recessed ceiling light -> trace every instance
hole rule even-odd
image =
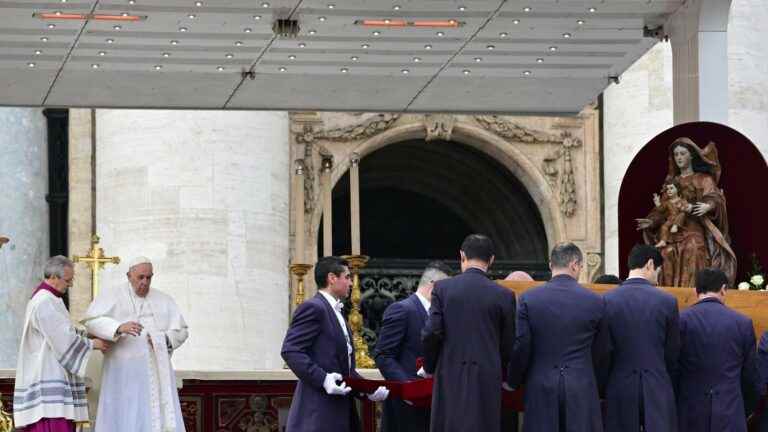
[[[27,63],[27,66],[31,68],[32,68],[36,67],[36,63],[32,62],[28,62],[30,63]]]
[[[57,17],[58,16],[62,15],[62,12],[61,11],[57,11],[54,13]]]
[[[485,47],[489,50],[494,50],[495,48],[495,46],[493,45],[488,45]]]
[[[100,56],[106,56],[107,53],[104,51],[99,51],[98,54]]]
[[[335,7],[335,5],[333,4],[329,4],[327,5],[328,9],[334,9]]]
[[[384,19],[384,23],[386,24],[390,24],[391,22],[391,20],[389,19]]]
[[[537,58],[536,61],[538,63],[543,63],[544,61],[544,59],[542,58]]]
[[[257,20],[261,20],[262,16],[260,15],[255,15],[254,14],[253,19],[259,21]]]
[[[128,17],[130,15],[126,12],[124,12],[120,14],[122,15],[120,16],[124,17]]]
[[[301,41],[298,45],[299,48],[304,48],[306,47],[306,43],[302,42]]]
[[[472,72],[468,69],[465,69],[461,72],[465,75],[470,75],[471,73]]]
[[[226,69],[222,66],[218,66],[216,69],[218,70],[216,71],[223,71]]]
[[[381,34],[380,31],[374,31],[372,32],[373,36],[379,36]]]
[[[348,73],[349,71],[349,69],[345,67],[344,67],[339,70],[343,73]]]
[[[47,25],[47,28],[50,29],[54,29],[56,27],[55,24],[50,23],[50,24]]]
[[[225,53],[225,58],[230,59],[231,59],[235,56],[231,53],[227,53],[226,55]]]
[[[520,20],[518,19],[513,19],[512,23],[516,25],[520,24]]]
[[[179,41],[177,40],[171,40],[170,43],[172,45],[178,45],[179,43]]]
[[[291,54],[291,55],[288,56],[288,59],[291,60],[295,60],[296,58],[296,56]]]
[[[572,37],[571,33],[567,33],[567,32],[562,34],[562,37],[567,39]]]
[[[68,1],[66,0],[60,0],[62,4],[63,3],[66,3]]]
[[[154,68],[156,70],[160,70],[162,69],[162,65],[155,65]]]
[[[464,11],[466,10],[466,7],[462,5],[463,6],[459,6],[458,9],[458,10],[463,12]]]
[[[362,43],[364,44],[361,44],[361,48],[366,49],[370,48],[370,45],[366,43]]]
[[[393,10],[398,11],[402,8],[401,7],[400,5],[394,5],[393,8]]]
[[[95,64],[91,64],[91,68],[93,69],[97,69],[101,66],[99,64],[93,63]]]
[[[558,50],[559,49],[555,46],[551,46],[547,49],[551,52],[554,52]]]
[[[435,34],[439,37],[443,37],[445,34],[444,32],[440,31],[439,31]]]
[[[188,28],[186,27],[180,27],[178,30],[181,32],[187,32],[188,30]]]
[[[203,6],[203,3],[200,1],[196,1],[195,4],[195,6],[199,7]]]
[[[308,34],[310,35],[314,35],[316,34],[316,30],[312,29],[314,30],[309,30]]]
[[[264,8],[269,8],[270,6],[271,5],[267,2],[264,2],[260,5]]]
[[[50,39],[47,37],[42,37],[40,39],[42,42],[46,42]]]
[[[359,60],[359,57],[357,56],[351,56],[350,59],[355,62]]]
[[[524,7],[523,10],[525,12],[531,12],[532,10],[532,8],[530,7]]]
[[[578,20],[577,21],[577,25],[584,25],[585,23],[585,21],[581,19],[580,19]]]
[[[410,71],[407,69],[403,69],[402,68],[401,73],[406,75],[409,74]]]
[[[326,21],[327,18],[325,16],[321,16],[317,18],[319,19],[318,20],[322,22]]]
[[[127,2],[131,5],[134,5],[136,3],[135,0],[130,0]]]
[[[238,47],[243,45],[243,42],[241,41],[237,41],[233,44],[236,46],[238,46]]]
[[[429,50],[433,49],[432,48],[432,45],[428,44],[424,46],[424,49]]]
[[[417,62],[415,63],[421,62],[421,58],[419,57],[414,57],[413,60],[413,62]]]
[[[195,19],[197,17],[196,14],[188,14],[188,18],[191,19]]]
[[[165,52],[163,54],[162,52],[162,57],[165,57],[166,58],[171,56],[171,53]]]
[[[122,26],[118,25],[114,25],[113,28],[114,30],[118,31],[122,29]]]
[[[42,51],[40,50],[35,50],[34,54],[37,55],[43,54],[42,53]]]
[[[598,10],[594,7],[590,7],[589,9],[588,7],[588,12],[593,13],[594,13]]]
[[[508,37],[508,33],[506,32],[501,32],[499,35],[500,38],[504,38]]]
[[[474,61],[479,63],[480,61],[481,63],[483,59],[480,57],[476,57],[475,56]]]
[[[109,39],[106,39],[106,43],[111,44],[113,44],[115,40],[111,38],[107,38]]]
[[[246,33],[251,33],[252,31],[252,29],[250,28],[245,28],[242,30]]]
[[[286,72],[287,70],[287,68],[285,67],[280,67],[279,70],[281,72]]]
[[[523,71],[523,75],[525,76],[529,76],[533,73],[529,70],[525,70],[527,71]]]

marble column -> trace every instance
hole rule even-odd
[[[230,370],[281,369],[283,365],[279,352],[288,321],[289,301],[289,199],[290,179],[288,114],[284,112],[216,111],[96,110],[96,158],[97,230],[107,253],[121,257],[123,264],[102,273],[104,284],[124,283],[127,263],[132,257],[143,255],[153,259],[155,275],[152,286],[171,295],[184,314],[190,328],[190,339],[173,357],[177,370]]]
[[[323,256],[329,256],[333,255],[332,238],[332,222],[333,218],[332,213],[332,175],[333,161],[331,157],[323,157],[322,160],[321,176],[323,212]]]
[[[49,230],[48,205],[45,198],[48,188],[46,119],[41,109],[9,108],[0,107],[0,235],[9,237],[11,241],[0,248],[0,330],[0,368],[15,368],[26,305],[34,287],[42,278],[43,265],[49,254]]]

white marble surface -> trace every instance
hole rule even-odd
[[[0,330],[0,368],[15,368],[19,342],[26,304],[35,285],[40,282],[43,264],[49,253],[48,207],[45,198],[48,188],[46,130],[46,120],[40,109],[17,108],[0,108],[0,235],[9,237],[11,241],[0,249]]]
[[[288,321],[289,298],[287,265],[289,252],[288,215],[289,183],[288,114],[283,112],[98,110],[96,115],[97,145],[97,229],[107,254],[121,256],[123,263],[102,272],[104,284],[124,282],[128,260],[139,255],[149,256],[155,263],[155,277],[152,286],[170,294],[179,305],[190,327],[190,339],[173,357],[176,369],[225,371],[281,368],[280,347]]]

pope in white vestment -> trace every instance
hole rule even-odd
[[[131,261],[127,282],[102,291],[90,306],[83,321],[89,333],[98,337],[116,342],[104,359],[95,432],[185,432],[170,356],[188,338],[187,326],[176,304],[169,295],[150,287],[152,275],[152,264],[148,259],[141,257]]]

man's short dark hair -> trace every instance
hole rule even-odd
[[[488,237],[482,234],[469,234],[464,240],[461,246],[461,251],[463,251],[467,259],[476,259],[490,264],[491,259],[495,254],[494,246],[492,240]]]
[[[663,264],[663,257],[657,248],[651,245],[645,244],[638,244],[633,247],[628,256],[628,267],[630,270],[639,269],[645,266],[648,260],[652,260],[656,269]]]
[[[332,273],[339,277],[348,266],[348,262],[345,260],[337,256],[327,256],[318,260],[318,261],[315,265],[314,274],[317,287],[320,289],[327,287],[327,277],[329,273]]]
[[[433,260],[435,261],[431,261],[426,265],[425,270],[430,269],[434,269],[440,271],[448,276],[452,276],[453,270],[446,264],[442,261],[438,260]]]
[[[609,284],[616,285],[621,284],[621,280],[618,276],[611,274],[603,274],[597,277],[596,277],[593,283],[598,284]]]
[[[579,263],[583,262],[583,255],[578,246],[571,242],[564,242],[556,245],[552,250],[550,254],[550,263],[553,268],[566,268],[570,263],[575,261]]]
[[[722,270],[714,268],[706,268],[697,272],[696,277],[696,294],[715,293],[719,292],[724,285],[727,286],[728,282],[728,278]]]

